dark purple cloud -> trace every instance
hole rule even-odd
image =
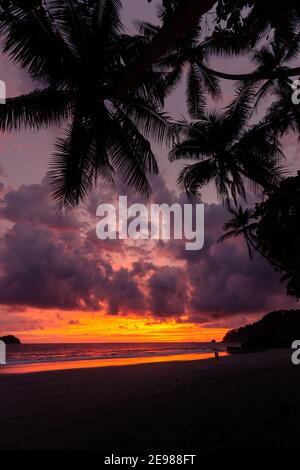
[[[3,165],[1,163],[0,165],[0,177],[7,177],[7,173]]]
[[[280,275],[273,270],[265,260],[257,254],[252,262],[249,258],[247,250],[243,240],[236,239],[220,243],[216,242],[222,234],[223,223],[230,217],[225,206],[215,204],[205,205],[205,245],[202,251],[186,251],[182,242],[169,242],[162,248],[178,259],[185,262],[185,274],[188,278],[191,291],[191,295],[188,310],[189,320],[198,323],[209,323],[218,320],[231,318],[241,315],[262,313],[270,309],[276,309],[279,302],[278,308],[295,306],[295,301],[286,296],[284,286],[280,281]]]
[[[150,293],[150,300],[151,312],[153,316],[167,319],[168,318],[180,317],[185,314],[188,302],[188,286],[185,277],[185,272],[181,268],[165,266],[158,269],[150,278],[148,282]]]
[[[126,313],[145,313],[146,303],[144,296],[131,272],[126,269],[120,269],[119,271],[115,272],[109,284],[109,306],[108,313],[112,315],[117,315],[122,313],[122,307],[126,305]]]
[[[205,205],[205,245],[202,251],[186,251],[184,241],[158,242],[151,246],[146,240],[143,245],[133,246],[122,240],[99,241],[95,233],[97,219],[91,210],[91,198],[88,204],[85,218],[81,218],[84,209],[66,219],[60,219],[50,207],[47,184],[44,180],[40,185],[23,185],[17,190],[6,190],[1,209],[1,216],[12,223],[2,237],[0,259],[2,274],[0,281],[0,305],[11,306],[84,311],[99,311],[103,309],[110,315],[143,315],[161,320],[172,319],[208,324],[236,318],[240,315],[262,313],[268,309],[275,308],[279,299],[287,307],[293,302],[285,297],[283,285],[279,283],[279,276],[258,256],[251,262],[242,241],[232,241],[219,244],[215,243],[222,233],[222,227],[228,216],[226,208],[217,204]],[[186,203],[185,195],[177,197],[167,189],[164,181],[161,177],[153,195],[155,203],[174,202]],[[104,199],[116,198],[111,189],[104,192]],[[97,192],[92,196],[94,209],[97,204]],[[126,263],[128,253],[132,263]],[[100,193],[98,201],[102,202]]]
[[[243,313],[256,313],[268,307],[269,299],[280,293],[284,295],[283,287],[279,282],[279,276],[262,260],[257,257],[254,262],[249,260],[245,251],[241,251],[233,244],[228,243],[224,246],[212,246],[206,253],[200,264],[188,263],[187,272],[192,288],[191,310],[196,318],[199,311],[203,321],[203,312],[205,312],[208,320],[236,315]]]
[[[23,305],[44,308],[77,309],[99,309],[99,303],[103,297],[99,288],[105,281],[104,271],[94,264],[85,250],[79,235],[72,233],[60,233],[45,226],[38,225],[28,222],[15,224],[13,228],[4,235],[1,259],[4,274],[0,282],[0,304]]]
[[[40,185],[23,185],[17,190],[8,191],[4,197],[0,216],[15,224],[5,232],[1,242],[0,262],[2,267],[2,275],[0,281],[0,305],[28,306],[46,309],[83,310],[99,310],[108,303],[108,312],[114,314],[140,311],[145,307],[144,298],[133,275],[126,269],[114,270],[110,262],[110,247],[106,245],[107,250],[101,249],[93,232],[86,225],[85,230],[78,230],[81,225],[74,214],[67,218],[58,217],[49,205],[47,185],[45,181]]]
[[[79,320],[75,320],[71,319],[72,320],[69,320],[68,324],[73,326],[78,325],[80,325],[80,321]]]
[[[133,275],[141,278],[145,277],[149,274],[154,271],[154,273],[158,269],[156,265],[153,263],[148,262],[141,259],[133,263],[132,269],[132,273]]]
[[[79,227],[79,223],[74,215],[67,215],[58,216],[51,205],[51,201],[47,179],[45,178],[41,184],[21,185],[18,189],[7,192],[2,201],[3,206],[0,210],[0,217],[4,218],[12,222],[31,222],[46,225],[50,227],[54,227],[64,229],[74,229]]]

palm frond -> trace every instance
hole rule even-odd
[[[117,109],[114,115],[112,138],[112,144],[110,150],[110,157],[111,163],[115,171],[120,177],[125,184],[134,189],[137,193],[146,198],[150,197],[151,189],[148,179],[148,174],[158,174],[158,168],[156,159],[152,151],[150,144],[138,131],[136,127],[124,112],[119,109]]]
[[[240,234],[234,229],[229,231],[220,237],[217,241],[217,243],[219,243],[227,240],[233,237],[235,238]]]
[[[49,86],[48,78],[53,76],[53,70],[55,70],[56,79],[61,85],[66,79],[66,70],[75,70],[76,66],[76,59],[53,21],[55,15],[50,17],[43,7],[26,8],[26,4],[18,2],[10,8],[7,14],[2,15],[0,31],[3,43],[3,51],[9,55],[12,60],[28,71],[28,72],[33,79],[43,81]]]
[[[210,152],[208,149],[208,144],[202,147],[197,139],[193,139],[183,141],[182,143],[177,143],[171,150],[169,154],[169,159],[171,162],[184,159],[198,160],[202,160],[204,157],[209,156]]]
[[[240,131],[244,128],[247,123],[252,111],[254,97],[255,95],[255,84],[243,85],[239,85],[236,91],[234,100],[225,108],[224,119],[228,128],[228,131],[232,137],[238,135]]]
[[[164,143],[169,144],[172,139],[172,128],[169,116],[165,113],[156,109],[151,106],[149,106],[147,102],[141,99],[137,99],[133,97],[126,97],[121,104],[121,108],[125,110],[127,115],[143,135],[147,139],[152,139],[160,144]]]
[[[149,106],[153,106],[154,108],[158,108],[162,109],[164,105],[165,95],[165,74],[161,72],[152,70],[147,72],[144,76],[142,80],[137,84],[135,88],[128,93],[128,96],[132,96],[147,102]]]
[[[52,158],[48,174],[52,191],[52,197],[54,202],[54,206],[59,213],[63,210],[69,211],[75,208],[87,195],[92,188],[95,182],[94,177],[94,170],[90,153],[92,148],[90,139],[91,135],[91,128],[87,122],[83,122],[79,116],[74,120],[73,124],[66,129],[64,137],[57,139],[56,147],[56,151]]]
[[[270,79],[271,80],[266,80],[263,84],[258,90],[255,95],[255,100],[253,104],[252,113],[253,114],[257,109],[262,100],[267,97],[269,93],[273,90],[276,85],[276,80]]]
[[[199,68],[200,75],[203,81],[203,86],[214,100],[221,98],[222,94],[222,90],[220,84],[220,80],[206,70],[202,69],[200,65]]]
[[[134,25],[137,29],[137,31],[148,39],[152,40],[156,35],[159,31],[159,26],[158,26],[146,21],[141,21],[135,20],[133,23]]]
[[[201,78],[200,68],[195,64],[191,64],[190,69],[188,73],[187,82],[186,95],[188,111],[191,117],[196,119],[201,117],[203,113],[205,106],[205,98],[203,92],[203,86]]]
[[[228,33],[215,31],[211,37],[207,39],[203,45],[204,50],[207,55],[217,55],[223,57],[242,55],[249,53],[249,41],[247,37],[243,37],[233,33],[227,32]]]
[[[165,93],[167,97],[180,83],[181,83],[183,74],[183,68],[181,64],[174,66],[171,72],[170,72],[166,74],[165,87]]]
[[[284,59],[283,57],[284,62],[291,62],[299,57],[300,49],[300,32],[298,32],[293,39],[288,45],[288,48],[286,53],[285,54]]]
[[[20,130],[25,128],[38,129],[55,124],[59,124],[70,116],[72,111],[72,105],[74,97],[71,93],[64,91],[58,91],[51,89],[45,89],[43,90],[36,90],[28,94],[19,96],[14,98],[8,98],[5,104],[0,105],[0,130],[5,131]]]
[[[266,185],[277,185],[286,174],[286,170],[282,163],[283,155],[281,149],[281,144],[278,138],[274,133],[272,127],[272,123],[261,122],[248,130],[244,133],[239,142],[237,156],[238,160],[245,170],[250,179],[258,183],[263,187]]]
[[[217,173],[217,168],[215,163],[213,159],[209,159],[184,167],[180,173],[178,178],[178,182],[179,186],[184,188],[185,192],[190,196],[196,196],[203,187],[208,184],[216,177]]]

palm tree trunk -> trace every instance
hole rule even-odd
[[[201,63],[197,65],[204,70],[204,71],[222,79],[230,80],[234,81],[253,80],[265,80],[283,78],[294,76],[299,76],[300,72],[300,67],[290,68],[291,69],[284,68],[271,71],[267,72],[253,72],[242,74],[230,74],[219,71],[214,70],[207,67]]]
[[[151,43],[145,46],[143,53],[140,56],[133,64],[128,65],[120,75],[117,85],[113,89],[107,90],[109,96],[118,97],[125,95],[135,86],[149,69],[175,45],[179,42],[186,33],[197,26],[201,16],[210,11],[216,2],[216,0],[182,0],[172,15],[166,21]]]
[[[144,51],[136,61],[132,64],[128,65],[120,75],[117,85],[110,89],[106,90],[105,97],[119,97],[127,94],[129,90],[133,88],[150,68],[162,58],[172,47],[178,43],[187,32],[197,26],[201,16],[209,12],[217,1],[215,0],[183,0],[175,11],[167,20],[151,43],[145,47]],[[282,69],[266,72],[242,74],[237,75],[220,72],[212,70],[202,64],[198,64],[205,70],[220,78],[231,80],[255,80],[277,78],[292,76],[296,76],[300,74],[300,67],[288,69]]]

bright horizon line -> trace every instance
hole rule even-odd
[[[114,341],[75,341],[53,342],[39,342],[41,341],[33,342],[28,342],[19,340],[21,341],[21,345],[28,344],[40,344],[38,345],[47,344],[101,344],[134,344],[138,343],[142,344],[151,343],[161,344],[166,343],[183,343],[181,344],[188,343],[208,343],[212,342],[208,340],[206,341],[202,340],[196,341],[197,340],[191,341],[186,341],[188,340],[182,341],[174,341],[176,340],[168,341]],[[222,340],[216,340],[216,342],[221,342],[224,340],[220,339]]]

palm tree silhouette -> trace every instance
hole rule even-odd
[[[209,73],[205,67],[202,67],[203,60],[208,59],[208,53],[213,51],[216,47],[214,37],[207,41],[201,41],[201,26],[199,22],[197,26],[189,30],[181,37],[180,41],[176,44],[162,56],[156,65],[161,70],[166,73],[165,93],[169,94],[176,88],[186,74],[186,101],[189,113],[192,118],[197,118],[202,115],[206,102],[207,95],[209,95],[214,99],[220,98],[222,93],[219,79],[213,75]],[[139,31],[148,41],[152,41],[159,33],[161,26],[155,25],[146,21],[136,21],[135,23]],[[159,17],[163,25],[167,23],[169,18],[175,11],[178,1],[167,2],[159,10]]]
[[[245,182],[250,182],[256,191],[259,187],[273,190],[286,172],[281,162],[283,156],[279,139],[273,131],[271,122],[262,121],[252,126],[248,124],[251,115],[255,93],[253,87],[241,87],[237,92],[237,96],[229,106],[222,112],[205,112],[200,120],[190,123],[180,123],[176,128],[180,140],[174,144],[169,156],[171,161],[186,159],[197,160],[193,164],[185,166],[179,176],[178,181],[190,195],[197,195],[203,186],[213,182],[221,199],[227,202],[231,195],[236,203],[238,196],[246,199]]]
[[[267,255],[259,246],[257,242],[256,231],[259,226],[259,222],[255,215],[254,211],[249,208],[244,208],[240,205],[235,209],[229,205],[228,209],[232,216],[224,225],[224,231],[227,231],[216,241],[219,243],[233,237],[234,238],[241,236],[245,239],[249,257],[252,261],[254,257],[254,252],[256,252],[278,270],[283,272],[283,267]]]
[[[56,208],[68,210],[78,205],[101,178],[113,183],[116,175],[146,198],[151,190],[148,180],[148,174],[158,172],[157,162],[147,137],[161,142],[168,136],[169,124],[167,117],[162,111],[165,93],[165,74],[151,68],[128,94],[114,99],[109,92],[118,82],[122,69],[132,63],[141,52],[148,39],[141,36],[129,36],[124,33],[120,17],[121,0],[71,2],[59,0],[47,2],[33,0],[29,2],[7,2],[8,7],[2,7],[0,32],[3,38],[4,50],[12,59],[26,70],[39,87],[31,93],[6,100],[6,105],[0,106],[0,129],[7,132],[24,128],[36,129],[66,123],[64,136],[58,139],[50,167],[49,176]]]
[[[235,209],[229,206],[228,209],[230,213],[233,217],[224,224],[224,230],[227,232],[217,240],[221,242],[233,237],[235,238],[241,236],[243,236],[247,246],[249,256],[252,261],[253,257],[253,248],[256,252],[257,248],[255,241],[255,231],[257,227],[257,222],[254,221],[253,216],[253,212],[251,209],[240,206]]]

